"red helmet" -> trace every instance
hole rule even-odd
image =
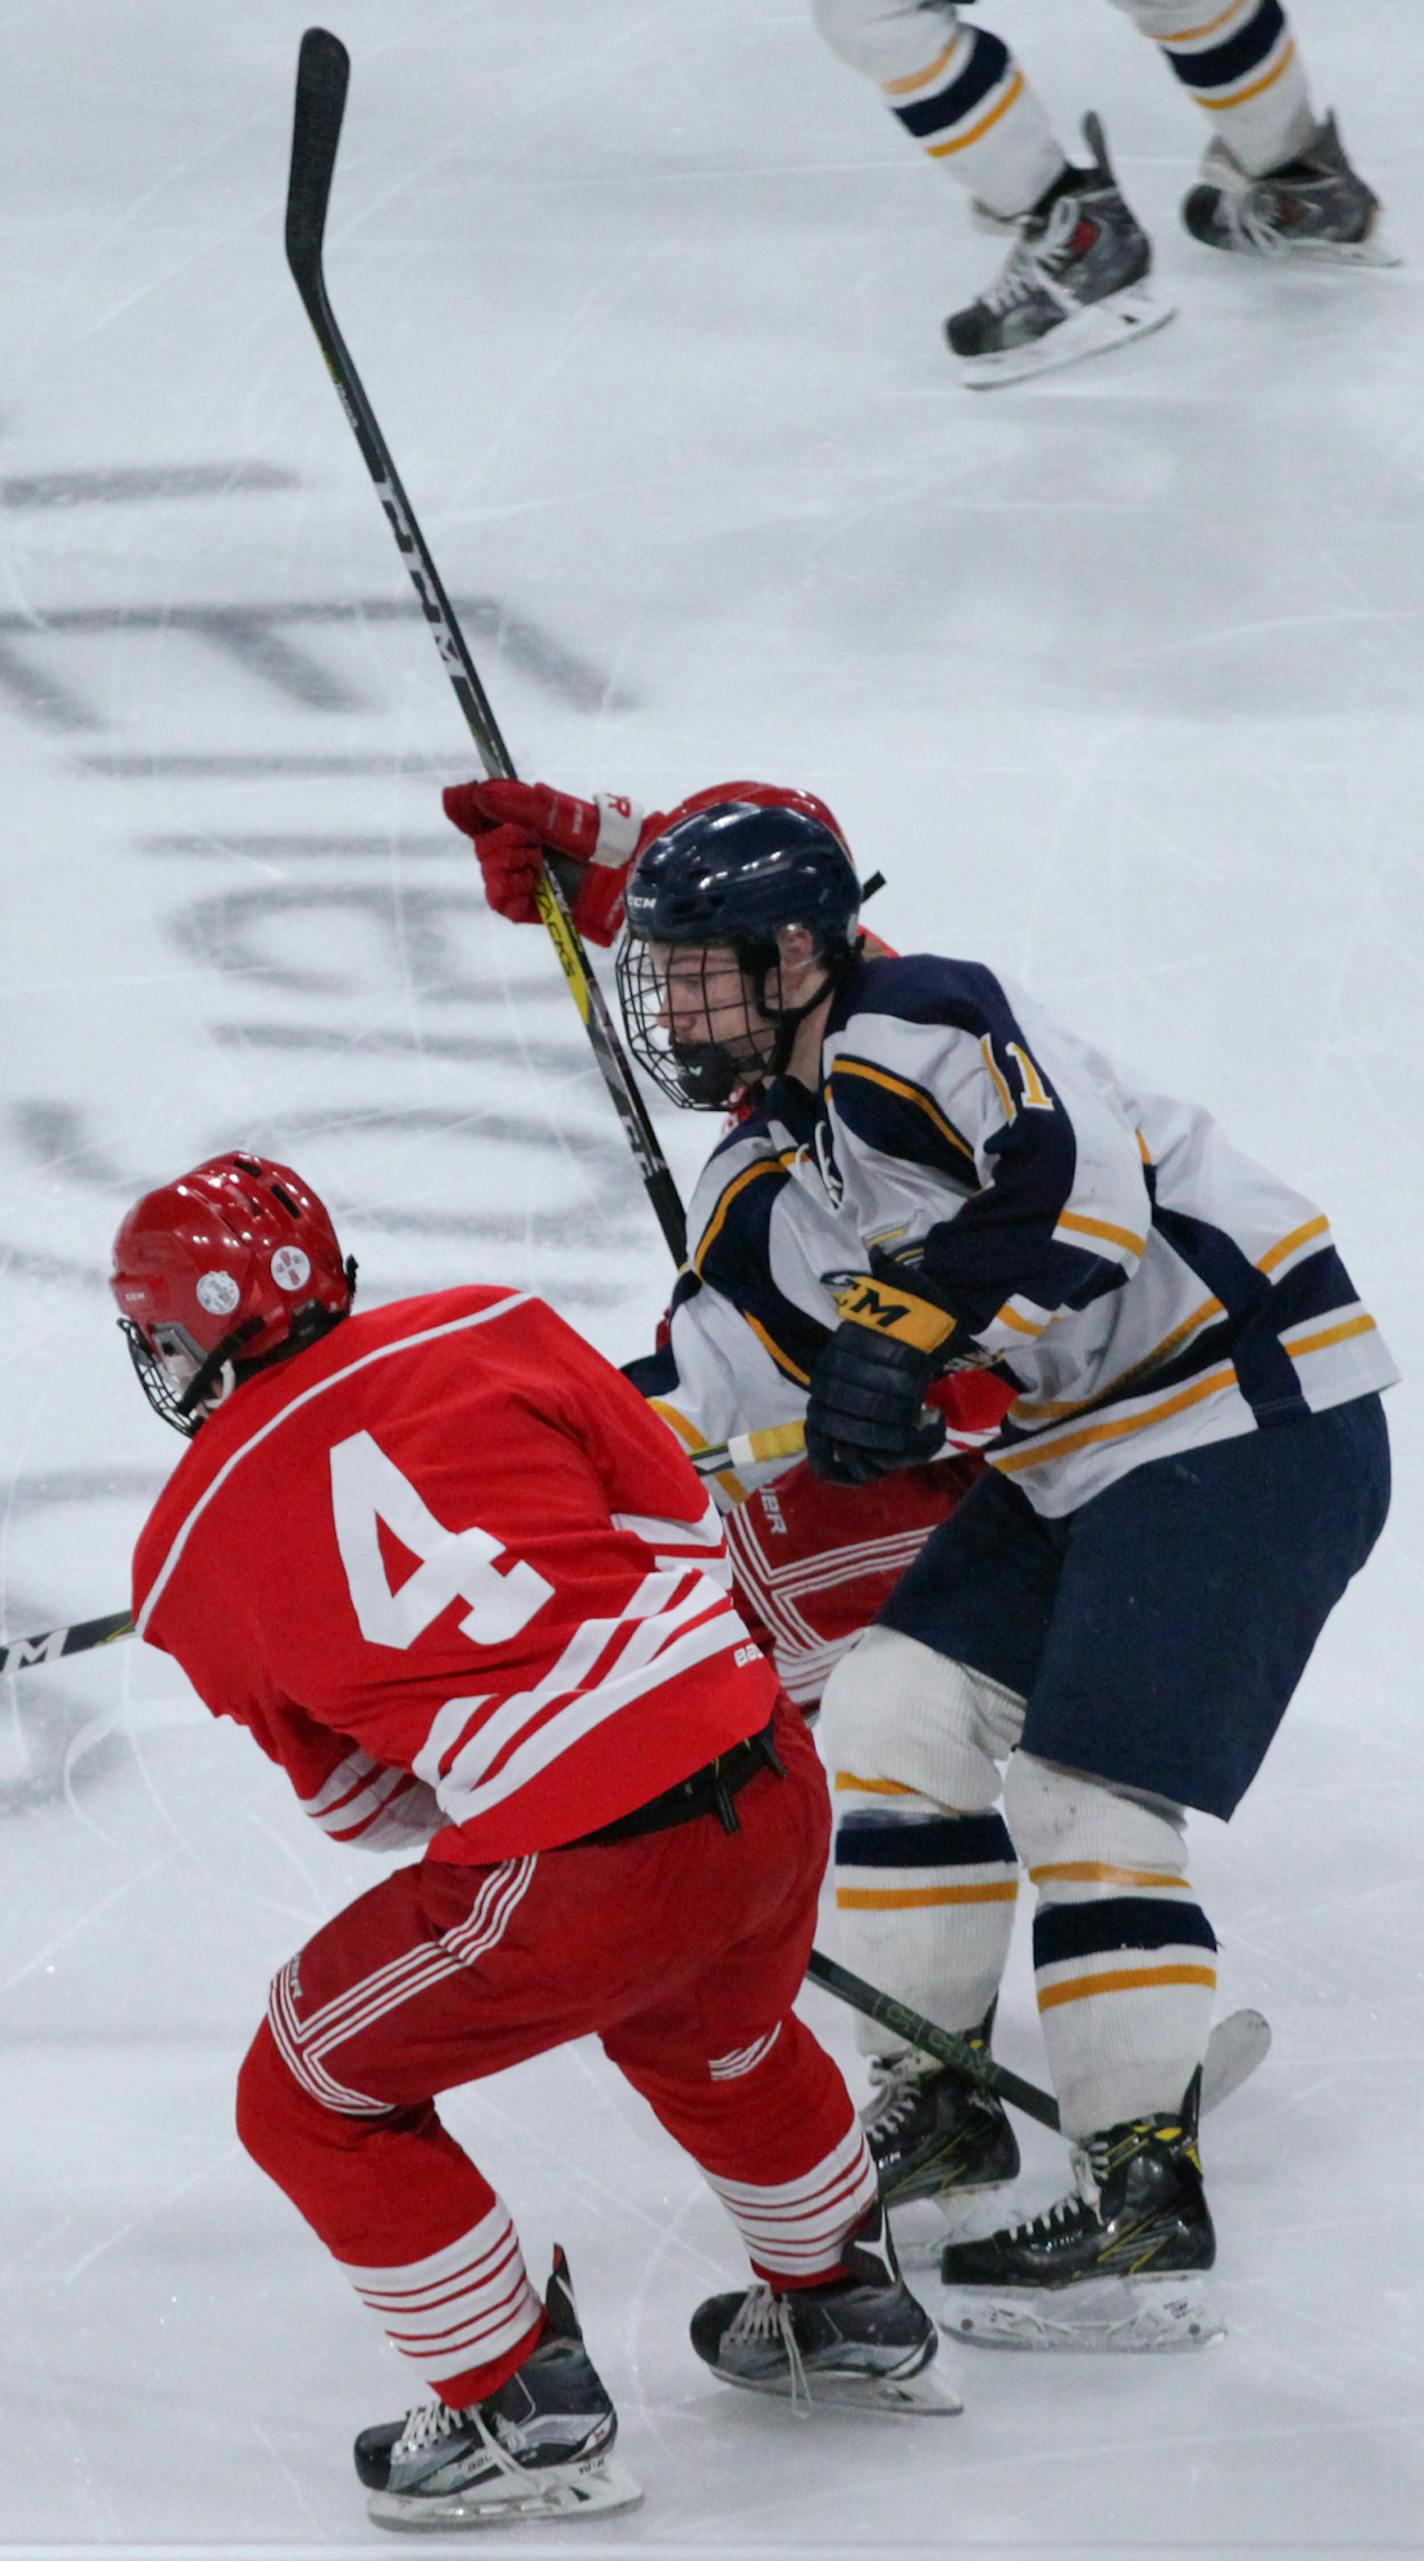
[[[704,788],[684,799],[658,823],[657,833],[660,838],[685,819],[710,807],[726,803],[748,804],[756,807],[795,810],[817,822],[834,836],[854,864],[843,829],[826,803],[814,794],[805,790],[752,781],[739,781]]]
[[[154,1408],[186,1434],[197,1429],[201,1407],[232,1387],[234,1361],[247,1365],[315,1338],[349,1311],[354,1293],[355,1263],[345,1260],[324,1204],[291,1169],[248,1152],[232,1152],[214,1158],[145,1196],[128,1212],[115,1238],[112,1288],[141,1382]]]

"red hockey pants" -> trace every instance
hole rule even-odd
[[[809,1954],[830,1826],[824,1777],[802,1718],[784,1705],[775,1732],[787,1778],[761,1771],[735,1798],[741,1831],[728,1835],[713,1816],[615,1844],[564,1848],[477,1869],[430,1860],[394,1872],[323,1928],[274,1980],[268,2012],[239,2076],[238,2129],[246,2149],[285,2191],[427,2384],[457,2408],[494,2391],[532,2349],[542,2316],[507,2209],[438,2119],[432,2097],[590,2032],[698,2165],[738,2226],[758,2274],[780,2287],[821,2280],[837,2268],[845,2234],[875,2198],[874,2172],[842,2075],[791,2009]]]

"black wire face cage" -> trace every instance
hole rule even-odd
[[[178,1325],[155,1326],[155,1344],[151,1346],[133,1319],[118,1319],[138,1380],[151,1407],[163,1420],[187,1438],[194,1437],[204,1417],[198,1409],[199,1395],[216,1385],[230,1348],[226,1342],[215,1355],[203,1356]]]
[[[724,1109],[737,1090],[782,1072],[800,1012],[783,1017],[776,1008],[781,983],[774,946],[666,945],[628,934],[620,944],[615,963],[616,983],[630,1050],[642,1069],[680,1108]],[[719,1037],[704,1041],[674,1040],[668,991],[669,969],[677,965],[680,1000],[709,1019],[715,1005]],[[741,973],[741,994],[729,1001],[709,985],[709,963],[724,972],[729,951],[734,951]]]

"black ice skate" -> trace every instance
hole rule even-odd
[[[1018,239],[996,283],[977,301],[949,318],[944,333],[970,387],[990,387],[1099,353],[1163,326],[1175,309],[1150,284],[1151,244],[1116,186],[1098,118],[1088,115],[1082,131],[1093,160],[1088,168],[1071,167],[1016,225]]]
[[[1074,2150],[1075,2191],[1037,2217],[977,2241],[951,2242],[941,2259],[941,2278],[953,2293],[941,2321],[949,2335],[979,2346],[1131,2350],[1200,2346],[1222,2335],[1205,2312],[1206,2274],[1215,2260],[1215,2239],[1195,2144],[1195,2082],[1184,2112],[1131,2120],[1093,2136]]]
[[[1378,237],[1379,200],[1349,163],[1331,113],[1299,157],[1263,175],[1251,178],[1222,141],[1213,139],[1203,159],[1202,180],[1184,199],[1181,216],[1190,235],[1206,245],[1230,252],[1291,261],[1391,265],[1400,262]]]
[[[638,2506],[644,2494],[631,2474],[608,2458],[618,2429],[614,2406],[585,2351],[563,2251],[557,2248],[546,2298],[546,2331],[533,2354],[497,2392],[467,2410],[456,2410],[437,2400],[410,2412],[404,2420],[367,2428],[354,2441],[355,2470],[369,2492],[368,2513],[376,2524],[400,2530],[446,2529],[597,2513]]]
[[[692,2318],[691,2339],[697,2353],[719,2378],[740,2387],[789,2398],[804,2416],[821,2402],[896,2413],[953,2414],[963,2406],[930,2369],[938,2349],[934,2324],[901,2279],[883,2207],[878,2204],[863,2218],[842,2253],[850,2275],[829,2284],[777,2295],[764,2283],[704,2300]]]
[[[968,2193],[984,2193],[1017,2177],[1020,2165],[1018,2144],[1002,2104],[991,2095],[975,2091],[958,2074],[910,2050],[877,2060],[870,2066],[877,2093],[862,2114],[867,2142],[876,2166],[881,2200],[893,2210],[918,2200],[930,2200],[947,2210]],[[977,2052],[987,2051],[987,2025],[965,2039]]]

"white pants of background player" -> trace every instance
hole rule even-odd
[[[976,2028],[995,1999],[1009,1947],[1021,1861],[1037,1891],[1034,1943],[1037,1996],[1053,2085],[1066,2133],[1079,2138],[1143,2114],[1177,2110],[1205,2048],[1216,1982],[1215,1939],[1187,1878],[1182,1807],[1054,1766],[1018,1748],[1025,1703],[1008,1690],[901,1633],[876,1624],[833,1671],[823,1696],[819,1741],[831,1776],[837,1819],[835,1870],[838,1952],[851,1968],[958,2033]],[[857,2022],[862,2050],[883,2054],[900,2042],[870,2022]]]
[[[986,25],[962,17],[950,0],[811,0],[816,24],[835,53],[878,84],[898,121],[925,152],[964,184],[983,207],[1005,219],[1027,212],[1073,157],[1061,145],[1039,100],[1006,42]],[[1155,45],[1243,169],[1255,177],[1301,154],[1317,128],[1297,42],[1279,0],[1111,0]],[[1072,37],[1078,38],[1084,0],[1071,0]]]

